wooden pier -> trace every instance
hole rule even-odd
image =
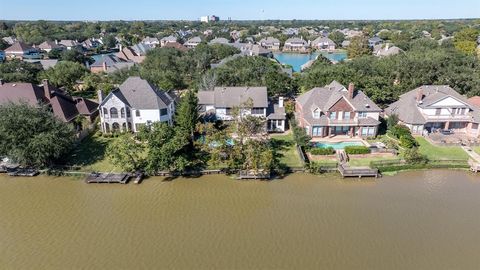
[[[94,173],[96,172],[89,174],[85,180],[86,183],[106,183],[110,184],[111,183],[115,183],[126,184],[130,178],[130,175],[125,173],[117,173],[119,174],[113,173]]]
[[[349,167],[341,163],[338,167],[338,171],[339,171],[343,178],[348,177],[356,177],[360,178],[365,177],[374,177],[376,178],[380,176],[378,169],[373,169],[365,167]]]
[[[7,172],[8,175],[10,176],[27,177],[33,177],[38,175],[39,173],[39,171],[34,169],[18,168]]]
[[[261,170],[257,171],[249,170],[250,171],[245,170],[241,170],[239,173],[239,174],[238,178],[243,180],[244,179],[270,179],[271,177],[270,172],[268,171]]]

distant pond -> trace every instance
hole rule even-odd
[[[319,53],[317,52],[311,54],[289,53],[274,53],[274,58],[278,60],[279,62],[283,64],[292,66],[294,72],[301,72],[301,66],[305,64],[311,60],[315,60],[318,55],[321,54],[325,57],[332,61],[339,62],[347,59],[347,52],[339,52],[331,53],[323,52]]]

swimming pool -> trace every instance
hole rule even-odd
[[[364,144],[360,141],[352,141],[350,142],[316,142],[312,143],[312,146],[318,148],[328,148],[330,147],[336,150],[343,149],[348,146],[364,146]]]

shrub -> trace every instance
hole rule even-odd
[[[408,135],[412,136],[411,135],[410,129],[406,126],[402,125],[396,125],[392,127],[391,128],[390,130],[392,135],[399,139],[403,136]]]
[[[344,149],[347,154],[369,154],[371,151],[368,147],[364,146],[346,146],[345,149]]]
[[[405,148],[410,149],[417,146],[417,142],[414,137],[410,134],[405,134],[407,135],[402,135],[400,138],[400,145]]]
[[[314,155],[331,155],[335,154],[335,150],[331,147],[327,147],[329,148],[312,148],[310,151],[311,154]]]
[[[406,149],[404,153],[404,157],[405,161],[409,164],[425,164],[428,162],[428,158],[424,155],[423,155],[419,152],[417,147],[413,147],[413,148]]]

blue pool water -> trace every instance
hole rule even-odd
[[[305,54],[295,53],[275,53],[273,57],[279,61],[279,62],[283,64],[292,66],[294,72],[301,72],[301,66],[311,60],[314,60],[320,53]],[[338,62],[345,60],[347,58],[347,54],[344,52],[331,53],[323,52],[321,54],[325,57],[333,61]]]
[[[365,145],[361,142],[357,141],[352,141],[354,142],[340,142],[336,143],[324,142],[316,142],[312,143],[313,147],[320,148],[327,148],[331,147],[336,150],[343,149],[347,146],[363,146]]]

